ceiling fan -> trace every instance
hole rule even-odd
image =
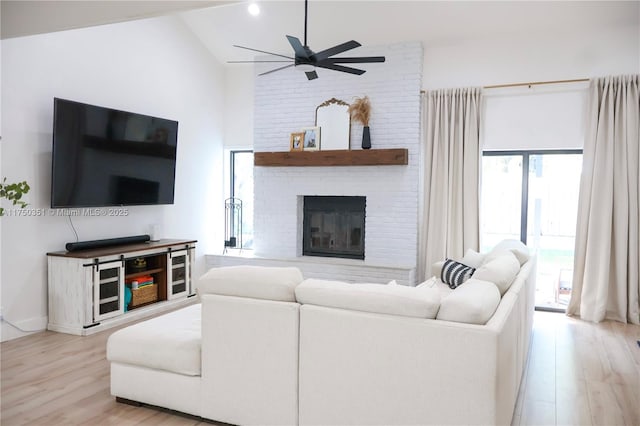
[[[339,64],[349,64],[385,62],[385,56],[359,57],[335,57],[333,56],[361,46],[357,41],[352,40],[316,53],[309,48],[307,44],[307,30],[308,0],[305,0],[304,44],[304,46],[297,37],[286,35],[286,36],[294,51],[294,57],[279,54],[237,45],[235,47],[276,56],[288,59],[287,61],[281,60],[230,61],[228,63],[252,63],[275,62],[291,62],[290,64],[259,74],[260,76],[268,74],[292,67],[297,67],[305,73],[309,81],[318,78],[315,68],[318,67],[352,74],[361,75],[367,71],[355,68],[346,66]]]

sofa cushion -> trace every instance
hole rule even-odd
[[[467,249],[464,256],[460,262],[471,267],[475,269],[479,268],[484,262],[486,255],[478,252],[472,249]]]
[[[432,268],[431,271],[433,276],[440,278],[442,270],[443,267],[445,262],[443,261],[437,261],[432,264]]]
[[[488,253],[486,255],[484,259],[483,264],[488,262],[507,252],[512,252],[515,256],[519,262],[521,266],[529,260],[530,256],[528,248],[521,241],[513,239],[505,239],[500,242]]]
[[[107,343],[107,359],[112,362],[116,362],[192,376],[199,376],[201,372],[201,305],[197,304],[145,321],[132,325],[117,331],[110,336]]]
[[[437,290],[440,295],[441,299],[449,295],[453,290],[446,284],[441,281],[438,277],[434,276],[423,282],[417,285],[416,287],[421,288],[433,288]]]
[[[471,277],[474,273],[475,269],[469,266],[451,259],[446,259],[441,272],[440,278],[444,283],[449,285],[453,289],[461,285]]]
[[[506,251],[495,258],[485,263],[475,271],[474,278],[494,283],[498,287],[501,297],[509,289],[520,269],[520,263],[512,252]]]
[[[303,277],[299,269],[294,267],[272,267],[250,266],[243,265],[227,267],[213,268],[203,275],[198,282],[197,286],[199,294],[214,294],[291,302],[295,301],[294,288],[303,281]]]
[[[294,290],[299,303],[377,313],[414,317],[435,319],[439,307],[440,295],[435,288],[421,288],[398,285],[370,284],[351,284],[343,282],[314,279],[307,279]]]
[[[481,325],[485,324],[494,314],[501,300],[500,293],[496,285],[490,282],[471,278],[464,285],[457,288],[441,300],[440,308],[437,315],[437,320],[443,320]]]

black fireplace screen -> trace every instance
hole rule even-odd
[[[364,259],[365,251],[365,212],[366,198],[358,196],[304,196],[303,238],[303,255],[360,259]]]

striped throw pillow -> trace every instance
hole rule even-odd
[[[444,283],[448,284],[450,288],[454,289],[462,284],[472,276],[475,271],[475,269],[451,259],[446,259],[441,272],[441,279]]]

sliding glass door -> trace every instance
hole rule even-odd
[[[485,152],[483,156],[481,207],[481,247],[484,252],[503,239],[511,238],[523,241],[538,257],[536,283],[536,307],[564,310],[569,300],[572,282],[574,248],[580,175],[582,167],[582,150],[561,151],[529,151]]]

